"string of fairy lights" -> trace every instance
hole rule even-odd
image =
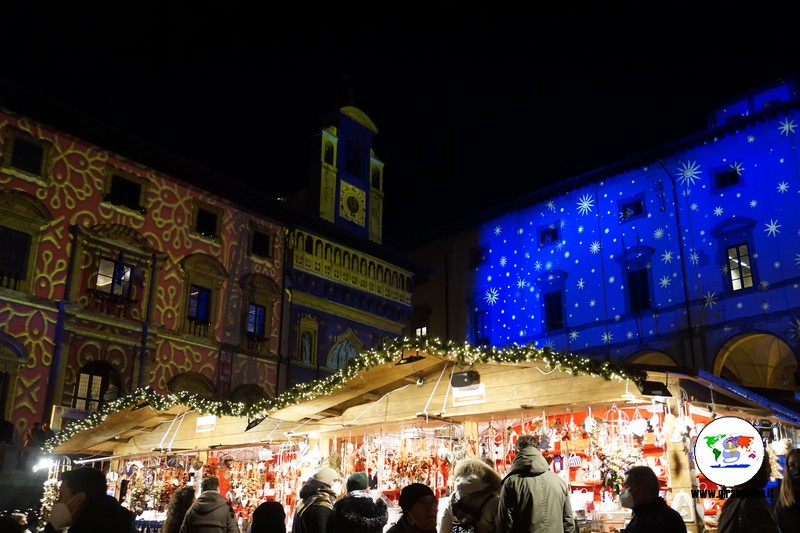
[[[46,443],[44,450],[47,454],[80,432],[98,427],[110,414],[127,409],[148,405],[156,411],[165,411],[179,404],[206,415],[245,417],[249,420],[266,419],[271,412],[315,399],[343,388],[361,373],[382,364],[399,362],[405,353],[412,351],[418,354],[428,354],[451,361],[463,367],[485,363],[516,364],[521,363],[543,363],[547,369],[556,369],[574,375],[587,375],[601,377],[606,380],[631,380],[637,383],[646,379],[646,374],[643,370],[629,369],[618,363],[593,359],[564,352],[554,352],[549,347],[539,348],[532,344],[497,347],[477,347],[466,342],[460,343],[425,337],[391,339],[379,347],[368,350],[351,360],[348,365],[326,378],[296,385],[274,398],[266,398],[254,403],[246,403],[212,400],[184,391],[162,394],[149,387],[141,388],[106,404],[98,411],[83,419],[73,422]]]

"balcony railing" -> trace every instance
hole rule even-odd
[[[131,306],[139,302],[138,301],[122,295],[110,293],[96,289],[90,289],[89,293],[93,296],[94,308],[96,311],[121,317],[128,317]]]
[[[0,287],[15,290],[19,290],[21,285],[24,280],[24,276],[20,272],[14,271],[4,271],[0,270]]]

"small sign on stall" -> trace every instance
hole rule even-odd
[[[205,432],[214,431],[216,428],[216,415],[209,415],[207,416],[201,416],[197,418],[196,423],[196,432]]]
[[[462,387],[455,387],[452,389],[453,393],[453,405],[454,407],[478,404],[486,402],[485,383],[479,383]]]

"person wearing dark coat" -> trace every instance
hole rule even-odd
[[[286,533],[286,517],[284,507],[280,502],[274,501],[267,501],[260,504],[252,513],[252,521],[249,533]]]
[[[219,491],[219,479],[215,477],[207,477],[202,480],[201,485],[202,492],[186,513],[179,533],[239,533],[238,520],[229,502]]]
[[[345,496],[334,503],[333,510],[327,526],[327,533],[382,533],[388,519],[388,507],[383,499],[374,499],[369,490],[369,480],[367,474],[363,472],[356,472],[347,479],[346,487],[348,492]]]
[[[563,479],[551,471],[547,461],[538,449],[539,440],[535,435],[525,434],[516,439],[517,454],[508,473],[505,477],[500,492],[500,499],[495,521],[497,533],[519,533],[545,531],[552,533],[576,533],[576,528],[567,484]]]
[[[296,507],[291,529],[292,533],[326,533],[328,521],[333,512],[333,505],[337,495],[331,487],[333,483],[340,479],[340,475],[334,470],[328,467],[321,467],[302,487],[299,494],[300,499]]]
[[[771,507],[765,498],[739,497],[728,497],[719,512],[719,522],[718,533],[782,533],[774,516]],[[733,488],[734,490],[751,491],[763,491],[769,481],[771,470],[768,453],[765,452],[761,467],[754,477],[742,484]]]
[[[625,529],[625,533],[685,533],[687,528],[680,514],[669,506],[664,499],[659,496],[659,481],[654,471],[648,466],[634,466],[627,471],[623,487],[624,487],[620,494],[620,505],[633,509],[632,517]]]
[[[782,533],[800,533],[800,449],[793,449],[788,452],[785,461],[786,467],[779,491],[779,496],[774,506],[776,520]]]
[[[113,497],[106,494],[107,486],[106,477],[101,471],[91,467],[82,467],[62,472],[58,498],[50,511],[48,522],[44,529],[44,533],[54,533],[68,527],[70,533],[107,533],[111,524],[116,533],[135,533],[135,515],[123,506]]]

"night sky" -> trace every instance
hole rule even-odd
[[[334,13],[307,6],[273,8],[272,4],[141,2],[100,10],[56,4],[45,16],[21,1],[0,6],[0,38],[4,44],[2,76],[167,149],[281,196],[290,195],[306,182],[308,138],[322,126],[320,116],[345,104],[357,105],[371,117],[380,131],[374,143],[377,156],[386,163],[384,242],[401,250],[416,240],[424,229],[454,224],[502,202],[705,129],[709,112],[732,97],[800,69],[799,42],[777,13],[749,5],[747,12],[728,4],[725,15],[684,11],[655,12],[644,8],[559,14],[537,14],[510,3],[482,11],[456,2],[395,6],[338,4]]]

